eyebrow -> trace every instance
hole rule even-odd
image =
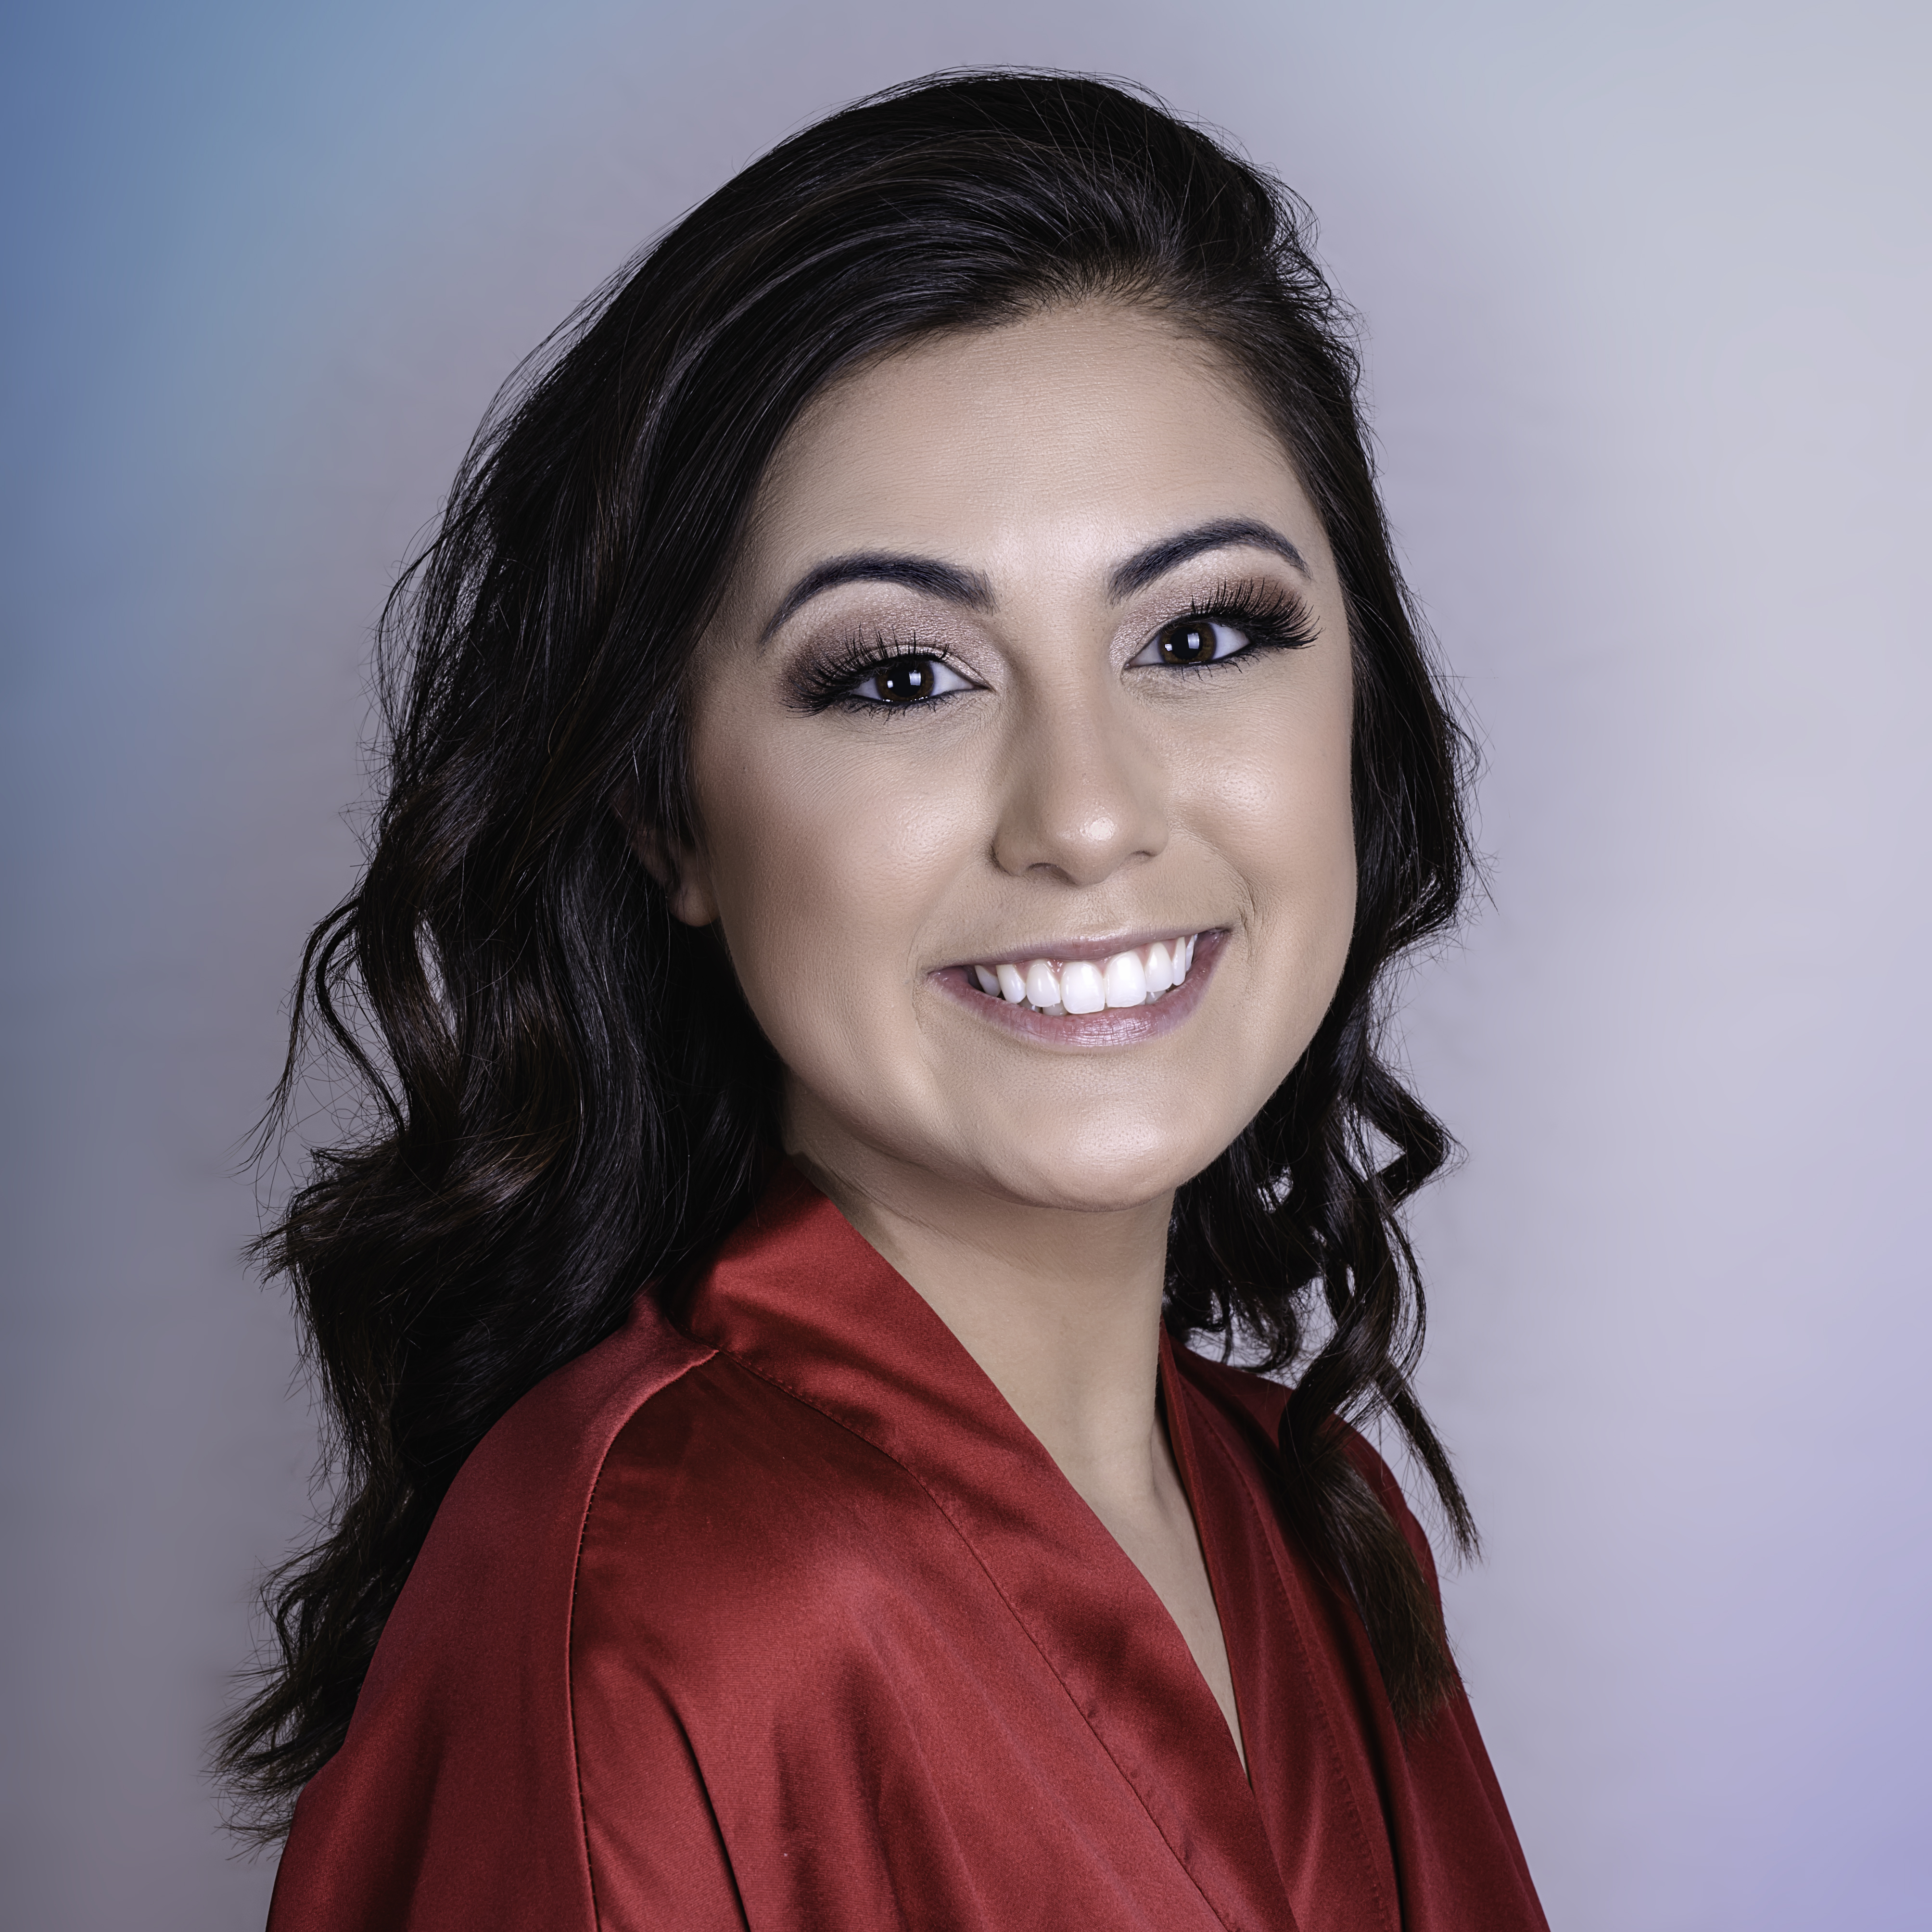
[[[762,632],[759,642],[764,644],[803,604],[831,590],[848,584],[864,581],[898,585],[955,604],[983,611],[994,603],[991,585],[982,574],[932,559],[898,554],[862,552],[833,558],[812,568],[794,585]]]
[[[1178,566],[1203,554],[1222,548],[1243,547],[1265,549],[1284,559],[1306,578],[1313,575],[1300,551],[1288,538],[1265,524],[1246,518],[1225,518],[1211,521],[1151,544],[1117,567],[1108,580],[1109,595],[1114,602],[1120,602]]]
[[[794,584],[764,628],[758,640],[762,646],[804,604],[832,590],[858,581],[897,585],[967,608],[985,611],[995,602],[990,583],[983,574],[936,560],[904,554],[859,551],[829,560],[812,568]],[[1306,578],[1313,576],[1301,553],[1288,538],[1265,524],[1250,518],[1218,519],[1155,542],[1118,566],[1108,578],[1110,599],[1119,602],[1196,556],[1219,549],[1241,547],[1264,548],[1282,558]]]

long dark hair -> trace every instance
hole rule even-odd
[[[1420,1341],[1423,1300],[1396,1210],[1444,1160],[1444,1133],[1376,1053],[1390,963],[1454,916],[1467,866],[1460,798],[1466,746],[1438,694],[1391,550],[1358,414],[1350,324],[1312,258],[1308,213],[1291,194],[1142,94],[1084,76],[1000,72],[937,76],[869,98],[785,141],[693,211],[598,294],[508,386],[471,448],[436,536],[393,593],[378,634],[386,777],[360,886],[310,938],[273,1123],[286,1121],[315,1056],[345,1060],[369,1100],[357,1132],[321,1152],[259,1252],[291,1285],[331,1418],[339,1507],[328,1534],[270,1580],[280,1663],[223,1733],[219,1762],[266,1832],[341,1742],[376,1642],[451,1479],[492,1424],[541,1378],[614,1331],[642,1284],[673,1278],[749,1210],[773,1137],[778,1066],[706,935],[676,922],[611,809],[616,796],[675,839],[694,837],[685,758],[684,667],[727,577],[751,496],[788,426],[830,379],[923,334],[995,325],[1059,301],[1108,298],[1145,306],[1220,350],[1274,421],[1327,530],[1348,604],[1356,671],[1354,778],[1360,909],[1340,990],[1305,1058],[1230,1150],[1178,1193],[1170,1244],[1169,1319],[1176,1328],[1256,1336],[1270,1367],[1300,1366],[1279,1444],[1281,1492],[1319,1559],[1358,1605],[1399,1717],[1422,1721],[1454,1682],[1442,1628],[1414,1556],[1347,1450],[1344,1421],[1388,1414],[1427,1470],[1457,1540],[1472,1537],[1467,1506],[1408,1381]]]

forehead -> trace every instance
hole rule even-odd
[[[761,486],[740,571],[741,586],[757,595],[830,554],[881,547],[969,562],[998,581],[1010,572],[1109,567],[1120,556],[1172,531],[1222,518],[1247,516],[1275,524],[1316,554],[1327,548],[1282,444],[1240,380],[1208,346],[1143,311],[1098,304],[1058,308],[996,328],[926,339],[842,380],[814,400],[783,442]]]

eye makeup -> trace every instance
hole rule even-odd
[[[1222,584],[1211,596],[1192,599],[1184,613],[1158,627],[1145,646],[1130,663],[1136,668],[1202,670],[1238,662],[1261,651],[1304,649],[1317,640],[1320,629],[1312,608],[1299,592],[1273,581],[1252,580],[1234,584]],[[1167,644],[1171,634],[1195,628],[1222,627],[1240,634],[1243,642],[1238,650],[1197,660],[1190,655],[1166,650],[1154,658],[1148,655]]]
[[[872,712],[898,712],[929,706],[944,697],[958,694],[958,687],[980,688],[938,647],[921,644],[916,633],[900,635],[877,632],[868,637],[850,634],[794,668],[788,676],[792,700],[797,709],[814,714],[834,709]],[[881,695],[861,695],[861,686],[875,682]],[[956,682],[948,689],[946,674]]]
[[[787,676],[795,707],[813,715],[836,709],[855,712],[900,714],[925,709],[981,686],[940,646],[922,644],[916,632],[902,634],[879,632],[867,635],[852,633],[803,659]],[[1132,668],[1202,674],[1240,662],[1262,651],[1304,649],[1316,640],[1319,628],[1311,606],[1298,592],[1276,583],[1262,580],[1222,584],[1210,596],[1193,598],[1184,611],[1154,628],[1144,650],[1128,662]],[[1154,659],[1145,656],[1171,633],[1186,626],[1220,627],[1240,634],[1239,648],[1196,659],[1171,650]]]

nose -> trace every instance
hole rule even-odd
[[[993,856],[1004,871],[1016,876],[1044,869],[1078,886],[1096,885],[1135,859],[1154,856],[1164,848],[1168,836],[1166,776],[1159,751],[1114,694],[1083,684],[1055,692],[1035,693],[1016,720],[1002,776]]]

